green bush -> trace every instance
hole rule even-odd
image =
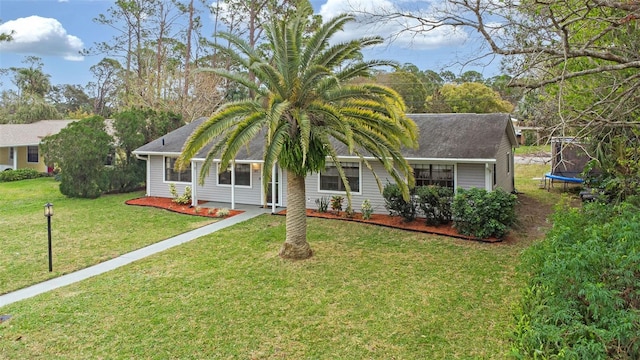
[[[171,183],[169,185],[169,191],[172,197],[172,201],[175,203],[182,205],[187,205],[191,203],[192,197],[192,189],[189,185],[185,187],[185,191],[183,195],[179,195],[176,188],[175,184]]]
[[[383,188],[383,196],[385,200],[385,207],[392,216],[399,216],[406,222],[414,221],[417,215],[416,206],[412,195],[409,201],[406,201],[403,197],[399,185],[390,183]]]
[[[361,207],[362,219],[366,220],[370,219],[374,211],[369,199],[365,199],[362,204]]]
[[[343,205],[344,197],[343,197],[339,195],[335,195],[333,196],[332,196],[330,201],[332,210],[337,212],[339,214],[342,210]]]
[[[535,244],[524,252],[521,271],[529,276],[526,289],[518,305],[512,353],[517,358],[610,359],[640,359],[640,214],[637,207],[626,204],[615,206],[592,202],[579,209],[559,205],[553,217],[553,228],[547,235],[545,240]]]
[[[317,206],[318,212],[322,213],[326,213],[328,209],[329,203],[329,199],[326,197],[323,197],[315,199],[315,202]]]
[[[416,197],[417,205],[424,215],[428,225],[438,225],[450,222],[452,218],[451,208],[451,204],[453,197],[453,189],[445,187],[433,185],[434,186],[421,186],[416,188]]]
[[[15,170],[7,170],[0,172],[0,182],[7,182],[23,180],[28,179],[33,179],[41,177],[47,176],[47,174],[39,172],[33,169],[17,169]]]
[[[498,189],[490,192],[483,189],[474,188],[467,190],[460,188],[454,198],[452,205],[452,210],[454,221],[454,226],[461,234],[473,236],[480,238],[489,238],[491,237],[502,238],[506,235],[509,228],[516,221],[515,209],[516,199],[515,195],[508,193],[501,189]]]

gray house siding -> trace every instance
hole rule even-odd
[[[362,203],[365,199],[369,200],[376,214],[377,213],[385,213],[387,212],[384,206],[384,199],[370,170],[360,161],[360,192],[351,192],[353,211],[360,212]],[[324,197],[329,199],[334,195],[346,196],[345,192],[335,191],[321,191],[319,188],[320,175],[316,173],[306,177],[307,208],[316,209],[317,207],[315,200]],[[371,163],[374,170],[379,177],[383,187],[388,182],[393,180],[379,163]],[[344,205],[346,209],[346,198]]]
[[[501,188],[508,192],[512,192],[514,189],[512,180],[513,176],[513,150],[506,132],[502,138],[496,158],[496,187]]]
[[[225,202],[230,203],[232,199],[231,185],[218,184],[218,168],[215,164],[210,170],[205,182],[204,187],[198,184],[197,191],[198,200]],[[260,205],[261,200],[260,169],[260,164],[251,164],[251,180],[249,186],[243,186],[237,185],[235,188],[235,202],[239,204],[243,204]],[[202,162],[196,162],[197,166],[196,171],[197,172],[196,179],[200,176]]]
[[[456,188],[460,187],[464,189],[469,189],[473,187],[478,188],[485,189],[486,179],[486,165],[482,163],[457,163],[456,184]]]

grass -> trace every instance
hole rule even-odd
[[[517,298],[519,283],[515,271],[518,255],[524,245],[492,245],[431,236],[359,224],[337,227],[331,220],[309,219],[309,239],[317,254],[311,260],[300,262],[283,261],[276,255],[284,235],[284,217],[265,215],[250,221],[221,231],[101,276],[2,308],[2,313],[13,315],[12,319],[0,325],[0,354],[7,359],[33,358],[64,359],[105,358],[115,359],[214,358],[229,359],[310,358],[319,359],[504,358],[508,352],[512,299]]]
[[[546,153],[550,154],[551,152],[551,146],[547,144],[548,145],[536,145],[524,146],[520,146],[516,148],[514,153],[516,156],[520,155],[531,155],[535,154]]]
[[[58,190],[59,183],[51,177],[13,182],[0,183],[0,257],[0,294],[11,291],[95,264],[212,222],[208,219],[177,214],[157,209],[123,205],[126,200],[144,195],[142,193],[107,195],[94,200],[65,198]],[[42,206],[48,202],[54,203],[54,214],[52,222],[53,273],[48,272],[47,224]]]
[[[284,217],[264,215],[105,274],[0,309],[0,315],[9,314],[13,318],[0,324],[0,359],[42,358],[53,359],[107,358],[112,359],[203,359],[299,359],[303,358],[324,359],[503,359],[508,357],[510,333],[513,329],[513,304],[517,301],[522,281],[516,270],[520,254],[539,234],[517,236],[521,240],[495,244],[479,243],[352,223],[347,226],[337,226],[335,221],[309,218],[308,237],[316,255],[309,260],[297,262],[280,260],[277,253],[285,234]],[[516,165],[517,188],[547,207],[558,200],[558,193],[537,189],[537,182],[529,179],[540,175],[535,165]],[[56,220],[65,208],[63,198],[51,200],[42,197],[37,200],[37,221],[44,223],[41,205],[50,200],[56,204]],[[171,217],[153,225],[160,228],[183,217],[171,213]],[[120,201],[109,210],[118,214],[122,206]],[[154,218],[165,213],[154,211]],[[42,269],[47,265],[42,254]]]

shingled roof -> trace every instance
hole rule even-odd
[[[37,146],[45,136],[56,134],[58,133],[70,123],[77,120],[42,120],[37,122],[28,124],[0,124],[0,147]]]
[[[494,114],[408,114],[407,116],[414,120],[419,129],[419,147],[415,149],[406,149],[402,152],[406,158],[447,159],[492,159],[496,157],[499,146],[505,133],[511,138],[512,144],[516,144],[515,133],[510,119],[510,115],[505,113]],[[137,149],[134,153],[152,155],[178,155],[190,134],[207,119],[200,118],[176,130]],[[242,147],[235,160],[261,160],[263,156],[263,143],[259,136],[246,147]],[[335,144],[338,154],[348,156],[345,145]],[[209,147],[199,152],[195,157],[201,159],[205,157]]]

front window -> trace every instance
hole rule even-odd
[[[453,165],[429,164],[417,164],[412,166],[414,170],[414,174],[416,186],[422,186],[437,185],[443,187],[454,188],[453,169]]]
[[[327,164],[324,171],[320,172],[320,191],[346,191],[344,184],[338,172],[338,170],[335,164]],[[360,192],[360,164],[356,162],[343,162],[345,163],[340,163],[352,192]]]
[[[251,168],[250,164],[235,164],[235,186],[251,186]],[[231,185],[231,166],[229,166],[225,172],[219,172],[218,179],[218,184],[223,185]]]
[[[176,158],[165,157],[165,181],[172,182],[180,182],[189,183],[192,181],[191,174],[191,169],[186,169],[182,171],[176,171],[175,166]]]
[[[28,146],[27,149],[27,162],[30,163],[38,163],[39,159],[38,146]]]
[[[10,147],[9,150],[9,160],[13,161],[14,159],[14,147]]]

